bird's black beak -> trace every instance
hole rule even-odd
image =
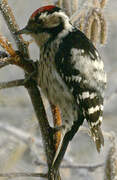
[[[27,27],[26,25],[26,27],[16,32],[15,31],[15,35],[26,34],[30,34],[31,32]]]

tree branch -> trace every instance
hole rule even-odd
[[[10,88],[14,87],[23,86],[25,81],[25,79],[18,79],[20,80],[16,80],[7,82],[1,82],[0,85],[0,89]]]
[[[20,172],[18,173],[0,173],[0,177],[14,178],[17,177],[37,177],[46,178],[49,176],[47,174],[39,173],[29,173],[23,172],[25,173]]]
[[[35,111],[37,118],[37,119],[39,123],[42,135],[43,142],[44,148],[46,154],[48,167],[50,169],[52,161],[53,161],[53,158],[55,154],[55,149],[53,137],[53,130],[49,125],[47,118],[46,113],[43,107],[43,104],[39,90],[37,86],[34,81],[31,81],[27,83],[26,82],[25,86],[27,89],[29,94]],[[52,174],[52,178],[50,175],[48,178],[49,180],[60,180],[60,177],[58,169],[57,171],[53,173],[55,174]],[[54,176],[54,179],[53,178]]]
[[[25,173],[21,172],[17,172],[19,173],[0,173],[0,177],[6,177],[10,178],[19,177],[37,177],[48,178],[48,174],[40,173],[29,173],[23,172]],[[87,170],[92,172],[96,170],[96,169],[104,166],[103,162],[102,164],[92,165],[93,166],[89,165],[78,165],[76,166],[72,165],[74,166],[71,165],[61,166],[61,168],[69,168],[72,169],[70,168],[76,169],[80,168],[87,169]]]
[[[14,16],[12,10],[8,4],[8,1],[6,0],[0,0],[0,11],[1,11],[6,23],[7,23],[7,25],[13,37],[20,52],[22,52],[23,56],[28,58],[29,57],[29,53],[27,48],[28,46],[28,45],[23,39],[21,35],[20,36],[16,36],[15,33],[15,32],[19,30],[19,26],[17,24]]]
[[[53,159],[54,153],[55,153],[54,149],[53,136],[52,129],[49,125],[47,118],[46,113],[43,107],[43,104],[39,90],[36,84],[32,81],[31,81],[29,82],[25,85],[25,86],[28,91],[29,94],[35,111],[40,127],[42,135],[44,147],[47,158],[48,167],[49,166],[50,166]]]
[[[79,164],[72,165],[72,164],[65,165],[61,165],[60,168],[63,169],[68,169],[66,168],[73,169],[86,169],[91,172],[94,172],[96,169],[101,168],[103,167],[104,169],[104,164],[106,163],[99,163],[101,164],[96,164],[92,165],[94,164],[90,165],[91,164],[86,165],[82,164],[83,165]],[[41,162],[37,162],[35,163],[39,166],[46,166],[46,164]]]
[[[16,53],[13,48],[11,43],[10,43],[6,37],[4,37],[0,32],[0,45],[10,54],[8,55],[15,56],[16,54]]]
[[[8,39],[1,34],[0,35],[0,45],[7,51],[10,56],[7,55],[6,57],[3,56],[3,52],[1,52],[0,57],[0,68],[1,68],[7,65],[12,64],[16,65],[23,69],[24,71],[28,73],[32,73],[32,72],[36,71],[37,67],[37,64],[35,63],[31,60],[30,59],[23,56],[22,52],[20,53],[19,51],[15,51],[12,46],[12,45],[8,40]],[[5,52],[4,53],[5,55]]]

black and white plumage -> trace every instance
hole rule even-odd
[[[100,151],[100,147],[104,144],[104,141],[100,126],[102,121],[103,111],[103,106],[104,92],[106,85],[106,74],[104,71],[103,63],[98,52],[89,39],[80,31],[71,25],[70,21],[68,17],[60,8],[53,6],[45,6],[35,11],[30,18],[26,27],[18,32],[18,34],[26,33],[31,35],[35,40],[40,49],[39,74],[39,83],[41,88],[43,92],[50,102],[59,107],[61,112],[63,125],[62,132],[62,139],[53,161],[53,165],[62,158],[69,142],[73,137],[86,118],[89,125],[93,139],[96,144],[97,150]]]

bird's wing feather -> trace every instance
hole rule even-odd
[[[96,145],[98,150],[100,148],[98,144],[103,144],[103,140],[102,133],[97,134],[96,131],[97,133],[98,127],[100,130],[100,125],[102,120],[103,108],[103,96],[106,85],[106,75],[104,71],[103,64],[103,63],[98,52],[89,39],[81,32],[77,30],[74,31],[64,38],[59,47],[59,49],[57,53],[55,58],[55,62],[57,70],[64,81],[71,91],[75,98],[78,104],[81,108],[90,126],[92,135],[94,139],[97,143]]]

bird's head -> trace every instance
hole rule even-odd
[[[49,37],[56,36],[61,32],[64,30],[68,30],[72,27],[69,21],[70,21],[69,18],[60,8],[53,5],[48,5],[50,6],[45,6],[38,9],[31,15],[27,24],[25,27],[17,32],[16,33],[17,35],[22,34],[30,34],[38,43],[39,46],[42,41],[45,42]]]

